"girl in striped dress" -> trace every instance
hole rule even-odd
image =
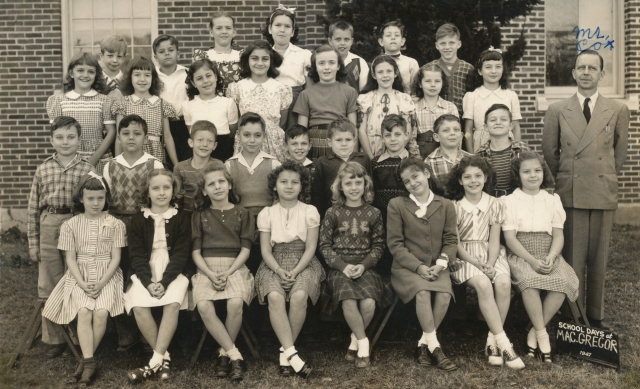
[[[506,216],[502,228],[509,252],[507,259],[510,267],[512,283],[516,290],[521,293],[526,310],[533,326],[527,336],[528,356],[532,357],[537,354],[543,362],[551,363],[551,348],[546,326],[551,319],[558,311],[566,298],[573,302],[577,300],[579,282],[574,270],[563,258],[561,254],[564,243],[563,227],[566,217],[565,211],[558,195],[548,193],[545,188],[554,186],[553,177],[543,158],[535,152],[524,151],[512,162],[511,179],[519,187],[511,194],[504,197],[506,208]],[[547,291],[544,300],[540,296],[541,289]]]
[[[505,206],[500,200],[487,194],[491,189],[494,178],[493,172],[487,161],[478,156],[466,156],[450,172],[448,185],[449,197],[453,200],[457,216],[457,224],[459,239],[457,253],[458,259],[451,267],[451,278],[457,284],[465,283],[477,290],[479,306],[490,330],[485,348],[485,352],[491,365],[500,366],[504,364],[513,369],[522,369],[525,365],[515,352],[504,331],[503,326],[509,308],[511,293],[510,269],[507,262],[505,248],[500,245],[500,228],[505,216]]]
[[[174,167],[179,163],[177,156],[174,141],[170,131],[169,117],[177,117],[175,109],[169,102],[163,100],[159,95],[164,86],[158,75],[156,68],[152,61],[144,57],[137,57],[132,60],[125,78],[121,84],[122,93],[126,95],[123,99],[117,115],[117,124],[125,116],[133,114],[141,116],[148,124],[147,137],[142,150],[160,161],[165,163],[165,150]],[[122,152],[122,146],[116,141],[115,150],[117,156]]]
[[[58,249],[66,252],[66,264],[68,269],[47,300],[42,315],[57,324],[68,324],[78,317],[78,337],[83,357],[71,380],[83,387],[89,384],[97,372],[97,366],[93,356],[105,332],[107,315],[116,316],[124,312],[123,293],[123,276],[119,266],[121,248],[126,246],[125,229],[124,223],[105,212],[108,208],[107,199],[109,195],[108,187],[102,179],[93,172],[81,178],[75,190],[73,198],[75,210],[83,212],[64,223],[61,228]]]
[[[205,325],[220,347],[218,361],[214,374],[218,378],[228,377],[233,381],[241,381],[244,375],[243,358],[234,343],[242,324],[243,304],[249,305],[254,295],[254,277],[245,265],[254,239],[255,225],[253,216],[243,207],[237,204],[238,198],[233,188],[234,184],[232,177],[221,162],[213,162],[204,168],[199,179],[196,200],[200,205],[192,217],[192,234],[193,248],[192,257],[199,271],[192,277],[193,293],[193,301],[190,309],[197,307]],[[226,301],[227,314],[226,323],[222,322],[218,316],[214,304],[216,300]]]

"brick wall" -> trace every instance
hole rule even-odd
[[[625,27],[625,68],[625,88],[627,94],[640,94],[640,58],[637,54],[640,50],[640,1],[628,1],[624,1],[625,7],[624,17]],[[621,196],[621,202],[626,203],[640,203],[640,118],[637,112],[632,112],[629,133],[629,145],[628,156],[621,177],[619,177],[619,189]]]

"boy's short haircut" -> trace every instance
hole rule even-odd
[[[484,121],[486,125],[489,114],[497,110],[505,110],[508,112],[509,120],[512,121],[512,114],[510,111],[509,107],[504,104],[494,104],[489,107],[485,113],[484,117]]]
[[[80,138],[81,134],[81,126],[79,122],[75,118],[68,116],[59,116],[54,119],[50,126],[50,130],[51,136],[57,129],[64,128],[72,126],[76,128],[77,134]]]
[[[403,37],[405,37],[405,27],[403,23],[398,19],[399,20],[390,21],[382,25],[382,26],[379,31],[379,38],[381,38],[384,36],[384,32],[386,28],[391,27],[396,27],[400,29],[401,35]]]
[[[142,128],[145,135],[147,135],[148,131],[148,126],[146,121],[140,116],[135,114],[131,114],[123,117],[119,124],[117,132],[118,136],[123,128],[128,128],[132,124],[139,124]]]
[[[340,118],[330,123],[327,134],[327,139],[331,139],[336,133],[341,132],[347,132],[351,133],[355,137],[357,137],[357,133],[355,125],[345,118]]]
[[[261,126],[263,132],[267,131],[266,130],[266,124],[264,120],[259,114],[252,112],[245,112],[240,118],[238,123],[238,127],[241,128],[247,125],[248,124],[252,124],[259,123]]]
[[[440,127],[447,121],[451,121],[456,122],[460,124],[460,120],[458,116],[451,114],[445,114],[440,116],[435,120],[434,125],[434,133],[438,134],[439,132]]]
[[[307,136],[308,140],[310,141],[309,131],[308,128],[302,125],[297,124],[292,126],[289,130],[285,132],[285,143],[288,143],[289,140],[294,139],[301,136]]]
[[[340,30],[347,31],[347,30],[351,32],[352,38],[354,33],[354,29],[352,24],[344,20],[340,19],[334,21],[329,25],[328,34],[328,38],[331,39],[335,30]]]
[[[210,132],[214,135],[214,139],[217,139],[217,129],[215,125],[209,121],[205,120],[197,120],[191,127],[191,131],[190,135],[191,139],[194,139],[197,132],[204,131]]]
[[[436,41],[447,36],[455,35],[459,40],[460,38],[460,32],[458,28],[453,24],[451,23],[445,23],[437,29],[436,34]]]
[[[170,41],[172,45],[174,45],[177,51],[178,49],[179,51],[179,44],[178,40],[174,36],[165,34],[161,34],[153,41],[152,48],[154,54],[156,54],[156,50],[159,45],[163,42],[166,41]]]
[[[401,115],[395,114],[388,114],[383,120],[381,124],[381,132],[384,137],[384,131],[390,132],[396,127],[400,127],[406,135],[407,131],[407,121]]]
[[[106,51],[116,53],[121,53],[126,55],[128,46],[124,38],[118,35],[109,35],[103,39],[100,43],[100,48],[102,55]]]

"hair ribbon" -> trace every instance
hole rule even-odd
[[[92,171],[91,171],[87,174],[91,177],[96,179],[101,183],[102,187],[106,190],[106,186],[103,180],[103,178],[94,172]]]
[[[269,19],[269,24],[271,24],[273,19],[273,15],[276,14],[274,13],[280,10],[282,11],[286,11],[292,14],[293,14],[296,9],[297,8],[288,8],[283,5],[284,4],[279,4],[275,11],[272,13]]]
[[[493,46],[489,46],[488,51],[490,52],[494,52],[494,51],[500,54],[502,54],[502,50],[498,48],[494,48]]]

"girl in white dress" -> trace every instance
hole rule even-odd
[[[510,304],[511,292],[510,270],[507,261],[505,248],[500,245],[500,226],[504,221],[505,207],[503,202],[488,194],[493,186],[494,178],[493,170],[485,159],[475,155],[463,157],[452,170],[449,176],[448,188],[449,196],[453,201],[456,210],[459,241],[457,252],[458,259],[451,267],[451,278],[457,284],[465,283],[476,290],[480,309],[490,330],[485,348],[485,353],[491,365],[500,366],[504,364],[513,369],[523,369],[525,365],[515,351],[503,328]]]
[[[506,217],[502,227],[509,252],[508,261],[510,267],[513,286],[522,294],[523,301],[533,327],[527,335],[528,356],[532,357],[537,353],[543,362],[551,363],[551,348],[546,326],[551,319],[558,311],[566,298],[574,302],[578,296],[578,279],[572,267],[566,263],[560,254],[564,244],[563,226],[566,216],[560,198],[557,194],[552,195],[543,189],[553,185],[553,177],[543,158],[534,152],[525,151],[521,153],[512,165],[512,179],[519,187],[510,195],[503,197],[506,205]],[[540,290],[547,291],[544,301],[540,298]]]
[[[116,316],[124,312],[122,285],[123,281],[122,272],[119,267],[121,248],[126,246],[125,227],[124,223],[105,212],[108,208],[107,199],[109,195],[108,187],[101,178],[93,172],[81,178],[75,189],[73,198],[75,211],[83,212],[65,222],[61,228],[58,249],[65,251],[67,270],[47,300],[42,315],[57,324],[68,324],[77,317],[78,338],[83,355],[83,359],[69,382],[83,387],[89,384],[97,372],[97,366],[93,356],[105,332],[108,315]]]
[[[155,169],[150,172],[146,181],[141,186],[139,202],[142,207],[141,211],[132,217],[128,234],[129,252],[133,273],[130,277],[128,288],[124,296],[124,303],[128,314],[133,310],[140,331],[154,351],[151,359],[146,366],[128,372],[128,378],[133,383],[138,383],[157,374],[162,381],[170,379],[170,356],[167,349],[177,326],[179,310],[187,308],[187,289],[190,281],[185,275],[190,254],[191,228],[190,214],[178,209],[175,204],[177,196],[177,181],[171,172],[165,169]],[[151,307],[162,307],[162,319],[158,328],[151,312]]]

